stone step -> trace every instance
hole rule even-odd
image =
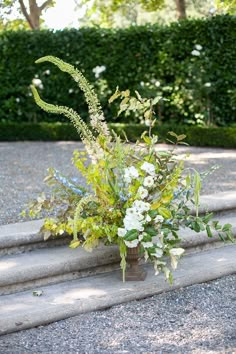
[[[34,221],[31,221],[0,226],[0,255],[22,253],[37,249],[53,247],[69,243],[70,238],[60,237],[54,239],[50,239],[46,241],[43,240],[43,236],[39,232],[40,228],[43,224],[43,220],[38,220]],[[222,192],[215,195],[201,196],[201,206],[199,210],[200,214],[206,211],[214,211],[216,219],[221,215],[225,215],[232,216],[236,215],[236,192],[229,191],[231,192]]]
[[[174,273],[174,281],[171,287],[162,275],[155,276],[153,268],[150,264],[146,268],[148,273],[147,278],[143,281],[122,283],[119,276],[119,271],[115,271],[53,285],[42,287],[19,293],[8,295],[2,295],[0,298],[0,318],[5,320],[0,321],[0,334],[5,334],[43,325],[78,315],[82,313],[104,309],[119,304],[134,300],[142,299],[146,297],[188,286],[216,279],[220,277],[236,273],[236,244],[187,255],[181,259],[178,269]],[[43,293],[41,296],[32,296],[35,289]]]
[[[232,191],[228,191],[230,192],[222,192],[215,194],[209,195],[205,195],[201,196],[200,200],[200,204],[199,213],[202,214],[206,212],[213,212],[216,218],[217,218],[218,215],[223,215],[230,212],[232,213],[236,212],[236,192]]]
[[[31,252],[12,255],[7,255],[0,257],[0,295],[17,292],[39,286],[56,283],[79,278],[119,268],[120,257],[118,247],[112,246],[107,247],[102,245],[97,248],[91,253],[86,252],[83,248],[71,249],[65,246],[43,249],[35,249]],[[220,247],[225,244],[221,242],[217,235],[209,239],[204,232],[196,234],[189,230],[182,229],[180,233],[182,241],[180,245],[186,249],[186,253],[191,253],[212,248]],[[222,224],[229,223],[234,224],[233,231],[236,238],[236,216],[232,217],[223,216],[218,219]]]
[[[18,223],[5,225],[0,225],[0,256],[8,254],[16,254],[31,251],[35,249],[48,248],[64,245],[69,243],[70,238],[66,237],[58,237],[54,239],[50,239],[46,241],[44,241],[43,235],[39,232],[41,227],[43,224],[43,219]]]

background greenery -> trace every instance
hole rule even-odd
[[[134,116],[114,118],[116,114],[116,105],[108,106],[107,101],[109,96],[114,92],[117,85],[122,89],[138,90],[143,96],[153,97],[160,95],[167,100],[161,100],[156,109],[158,119],[162,122],[193,124],[209,124],[228,125],[235,122],[236,82],[235,62],[236,24],[236,17],[225,15],[202,20],[186,20],[163,27],[153,25],[112,30],[105,29],[87,28],[56,31],[21,31],[15,32],[7,31],[0,33],[0,121],[24,122],[65,121],[65,118],[49,115],[39,110],[33,101],[29,87],[34,77],[41,79],[44,87],[41,91],[41,95],[46,101],[63,105],[67,105],[79,111],[83,118],[87,120],[87,109],[82,95],[73,80],[49,64],[36,65],[34,61],[43,55],[53,55],[77,66],[94,86],[102,102],[106,116],[110,122],[139,122],[138,118]],[[96,66],[106,65],[106,69],[96,80],[93,70]],[[203,47],[199,56],[194,56],[190,53],[195,49],[196,43]],[[210,88],[204,85],[210,83]]]
[[[37,123],[28,123],[6,122],[4,123],[0,123],[0,141],[19,141],[23,140],[36,141],[48,141],[69,140],[79,141],[80,137],[74,127],[69,123],[63,123],[59,122],[55,123],[49,123],[45,122]],[[226,128],[190,126],[163,124],[164,125],[154,127],[153,132],[159,136],[159,142],[165,142],[166,139],[174,139],[167,132],[173,131],[177,134],[186,134],[186,138],[185,140],[189,145],[196,146],[206,146],[232,148],[236,148],[236,127]],[[137,124],[110,123],[108,127],[121,136],[125,133],[129,140],[134,142],[138,139],[140,139],[141,134],[148,129],[145,125]]]

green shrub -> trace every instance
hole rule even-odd
[[[3,123],[0,123],[0,141],[17,141],[21,140],[38,141],[54,141],[63,140],[67,141],[71,140],[78,141],[80,138],[77,132],[70,123],[48,123],[44,122],[38,123],[28,123],[7,122]],[[153,132],[159,136],[159,142],[164,142],[166,138],[171,138],[168,134],[169,131],[173,131],[178,134],[186,134],[186,141],[189,145],[196,146],[227,147],[225,148],[236,148],[236,128],[208,128],[202,127],[164,124],[158,127],[153,128]],[[126,124],[119,123],[115,124],[109,124],[110,128],[119,135],[124,137],[124,131],[130,141],[134,141],[139,138],[143,131],[148,130],[146,126],[138,124]]]
[[[41,112],[34,103],[29,88],[33,78],[38,76],[44,87],[41,95],[48,102],[57,104],[66,105],[78,110],[83,118],[87,119],[87,109],[83,96],[74,82],[64,73],[59,72],[56,68],[49,64],[36,65],[34,60],[46,55],[54,55],[79,67],[89,81],[93,83],[103,105],[105,116],[112,122],[124,122],[137,123],[139,118],[132,116],[128,117],[122,116],[115,120],[117,103],[111,106],[107,104],[108,98],[115,90],[117,85],[122,89],[138,90],[144,97],[152,97],[159,93],[167,100],[161,101],[157,108],[157,117],[164,122],[172,122],[192,124],[210,122],[223,125],[235,122],[236,90],[235,86],[236,78],[235,66],[236,18],[232,16],[218,16],[203,20],[187,20],[164,27],[156,26],[146,26],[115,30],[87,28],[58,31],[25,31],[13,32],[9,31],[0,33],[0,121],[36,122],[47,121],[59,121],[58,117]],[[93,67],[105,65],[106,70],[101,73],[99,79],[95,78]],[[190,55],[197,44],[202,46],[201,55],[197,56]],[[204,83],[210,83],[211,87],[206,87]],[[66,119],[60,117],[61,122]]]

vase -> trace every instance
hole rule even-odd
[[[126,258],[127,266],[125,274],[125,281],[142,281],[146,278],[147,272],[144,270],[142,268],[139,263],[140,257],[140,249],[139,244],[137,247],[131,248],[127,248],[127,256]]]

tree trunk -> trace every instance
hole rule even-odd
[[[40,17],[41,13],[40,9],[37,5],[36,0],[29,0],[29,4],[30,14],[31,21],[33,25],[33,27],[32,29],[36,30],[40,29]]]
[[[19,0],[20,6],[21,6],[21,10],[29,25],[32,30],[39,30],[40,28],[40,18],[43,10],[49,6],[53,3],[53,0],[48,0],[44,2],[41,6],[38,6],[36,0],[28,0],[29,6],[29,12],[28,12],[23,0]]]
[[[175,0],[176,4],[177,16],[178,20],[185,19],[186,19],[187,15],[186,14],[186,7],[185,0]]]

